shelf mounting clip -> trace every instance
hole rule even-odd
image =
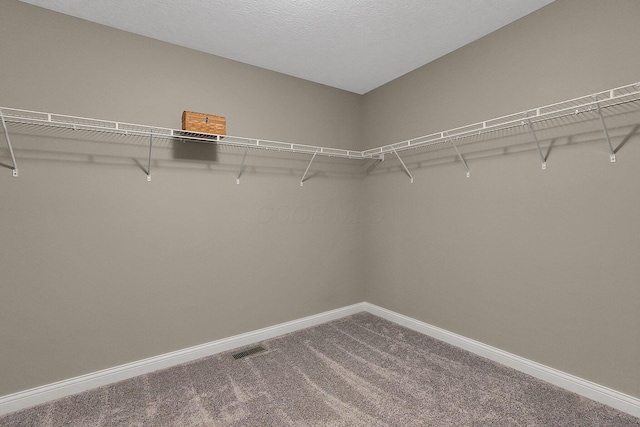
[[[308,172],[315,158],[320,150],[320,148],[317,148],[314,153],[306,169],[300,182],[300,186],[303,186],[305,180]]]
[[[236,184],[240,184],[240,178],[242,174],[245,162],[245,161],[249,147],[246,147],[242,160],[239,171],[236,177]]]
[[[610,150],[610,162],[616,162],[616,155],[612,145],[606,124],[599,104],[597,95],[594,95],[596,109],[598,113],[604,133],[607,142]]]
[[[535,130],[526,110],[525,113],[526,123],[531,134],[535,142],[539,155],[541,159],[542,167],[543,170],[546,170],[546,159],[542,152]]]
[[[12,161],[13,165],[13,177],[18,177],[19,173],[18,174],[18,169],[13,150],[5,120],[4,115],[0,109],[0,120],[2,124],[4,130],[6,141],[8,146]]]
[[[470,176],[470,170],[466,162],[458,149],[456,145],[451,137],[447,137],[447,139],[451,144],[454,148],[460,161],[461,161],[464,166],[466,170],[466,177],[469,178]]]
[[[413,183],[414,181],[412,174],[410,172],[400,156],[399,155],[396,150],[392,145],[391,148],[391,149],[396,156],[400,162],[406,173],[410,178],[410,183]]]

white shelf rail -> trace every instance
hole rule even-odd
[[[555,119],[559,119],[591,112],[596,112],[600,119],[606,141],[609,146],[611,163],[616,161],[615,155],[602,110],[626,103],[640,101],[640,83],[628,85],[496,118],[363,151],[342,149],[243,137],[196,133],[176,129],[40,112],[12,108],[0,107],[0,118],[13,164],[13,175],[18,177],[18,169],[7,126],[8,123],[124,135],[149,137],[149,159],[146,179],[150,181],[151,153],[154,139],[174,139],[223,145],[245,148],[242,164],[235,181],[239,183],[248,149],[274,150],[284,152],[307,154],[313,156],[301,181],[302,186],[311,165],[316,156],[336,157],[359,160],[375,159],[379,161],[384,159],[386,154],[395,154],[413,183],[413,178],[398,153],[407,150],[440,146],[444,147],[449,146],[453,147],[464,166],[469,177],[471,171],[455,143],[457,139],[509,129],[521,128],[530,132],[537,147],[542,161],[542,169],[546,169],[546,161],[539,144],[534,125]]]
[[[365,159],[362,151],[323,147],[270,140],[235,136],[191,132],[183,130],[113,121],[33,111],[4,107],[0,107],[0,116],[7,123],[11,123],[77,130],[100,132],[113,134],[150,137],[154,139],[176,139],[240,147],[306,154],[353,159]]]
[[[581,97],[488,120],[399,142],[363,151],[363,157],[369,158],[401,151],[447,144],[453,145],[453,139],[484,134],[516,127],[527,127],[532,130],[533,124],[564,117],[594,111],[599,112],[603,109],[609,108],[623,103],[640,100],[640,82],[629,85],[612,89]],[[607,137],[606,126],[602,117],[603,128]],[[612,152],[610,141],[608,141]]]

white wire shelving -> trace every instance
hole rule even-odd
[[[413,177],[399,153],[408,150],[448,147],[453,148],[470,176],[470,170],[456,143],[461,139],[506,130],[517,129],[522,132],[529,132],[540,156],[542,168],[546,169],[546,160],[542,152],[536,132],[536,127],[547,121],[577,116],[586,113],[595,113],[599,119],[603,130],[603,136],[609,147],[611,163],[617,160],[602,111],[615,106],[640,101],[640,82],[620,87],[468,125],[362,151],[301,144],[235,136],[195,133],[182,130],[153,126],[33,111],[4,107],[0,107],[0,119],[13,165],[13,176],[18,176],[18,168],[7,125],[14,124],[61,130],[78,130],[124,136],[149,137],[149,155],[146,179],[150,180],[150,173],[153,142],[157,139],[163,139],[210,143],[244,148],[245,151],[236,181],[239,182],[248,149],[274,150],[282,152],[307,154],[312,156],[300,182],[302,186],[316,156],[334,157],[357,160],[366,160],[371,159],[384,160],[386,155],[393,155],[397,157],[402,167],[413,182]]]
[[[532,141],[535,142],[541,161],[542,169],[546,169],[546,159],[542,151],[536,132],[536,126],[548,121],[583,115],[587,113],[596,113],[603,130],[603,138],[608,145],[611,163],[616,161],[616,156],[602,111],[619,105],[640,101],[640,83],[628,85],[520,112],[484,121],[399,142],[363,151],[363,157],[370,158],[383,157],[392,154],[396,156],[413,183],[413,177],[398,153],[407,150],[424,149],[449,146],[454,149],[459,159],[466,169],[467,177],[470,177],[470,170],[456,143],[461,139],[506,130],[512,130],[516,128],[521,131],[530,133]]]
[[[7,127],[7,123],[63,130],[82,131],[137,137],[149,137],[149,153],[147,171],[147,181],[152,180],[150,175],[152,150],[154,140],[163,139],[208,143],[245,148],[245,154],[236,180],[238,184],[248,149],[256,149],[295,153],[310,154],[312,158],[300,182],[303,185],[311,165],[317,155],[350,159],[367,159],[362,151],[333,148],[237,136],[200,133],[195,133],[183,130],[168,128],[74,116],[25,110],[12,108],[0,107],[0,117],[13,164],[13,176],[17,177],[19,173]]]

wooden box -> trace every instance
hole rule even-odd
[[[192,132],[199,133],[204,133],[222,135],[226,135],[226,121],[225,117],[201,113],[196,112],[184,111],[182,115],[182,129]]]

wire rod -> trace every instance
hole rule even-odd
[[[8,130],[6,124],[4,114],[2,113],[2,109],[0,109],[0,119],[2,123],[4,130],[6,140],[9,150],[10,154],[13,164],[13,176],[17,178],[19,173],[15,157],[10,139]]]
[[[527,118],[527,124],[531,134],[534,140],[539,154],[541,159],[542,169],[545,170],[546,168],[546,161],[545,157],[542,152],[536,133],[530,119]]]
[[[240,178],[242,174],[247,154],[249,148],[247,147],[245,150],[240,167],[239,171],[236,177],[236,184],[240,184]]]
[[[404,162],[395,149],[392,148],[394,153],[400,162],[406,173],[410,178],[410,183],[414,183],[414,179],[412,175]]]
[[[147,181],[151,181],[151,177],[150,173],[151,169],[151,159],[153,140],[153,135],[152,132],[149,136],[149,145],[148,162],[147,177]]]
[[[452,138],[448,138],[448,140],[454,148],[458,156],[458,157],[463,164],[466,170],[466,174],[467,178],[470,177],[470,170],[466,162],[457,147]]]
[[[316,156],[319,153],[320,149],[319,147],[313,155],[302,177],[300,182],[300,186],[303,186],[303,184],[307,175],[308,172]]]
[[[608,131],[604,118],[601,111],[599,103],[597,99],[597,96],[595,96],[596,101],[595,102],[595,106],[596,104],[598,114],[602,125],[606,140],[610,149],[610,159],[611,163],[616,161],[616,157],[615,152],[612,145]]]

